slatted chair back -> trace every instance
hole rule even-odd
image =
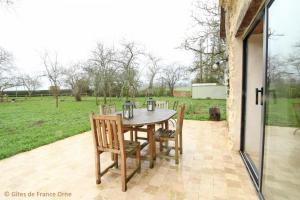
[[[134,108],[137,109],[142,107],[140,103],[141,102],[133,102]]]
[[[168,109],[168,101],[156,101],[156,108],[163,109]]]
[[[119,154],[123,154],[125,151],[124,138],[123,131],[122,120],[120,115],[113,116],[105,115],[97,115],[91,114],[90,119],[92,130],[93,137],[96,150],[102,152],[110,152]]]
[[[100,115],[109,115],[115,112],[116,112],[116,106],[114,104],[112,105],[103,104],[99,106],[99,111]]]
[[[175,102],[174,100],[173,106],[173,110],[177,110],[178,106],[179,101],[178,103],[177,99]]]
[[[182,134],[183,122],[185,109],[185,105],[183,104],[184,105],[180,105],[178,111],[177,115],[176,130],[176,136],[177,138],[178,134]]]

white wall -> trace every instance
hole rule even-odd
[[[226,86],[210,85],[202,85],[194,84],[196,85],[192,85],[192,98],[195,99],[204,99],[208,98],[215,99],[226,99]]]

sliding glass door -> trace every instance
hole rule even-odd
[[[264,198],[269,200],[300,199],[300,105],[300,17],[299,13],[300,9],[300,0],[275,0],[268,8],[267,14],[268,16],[268,34],[267,38],[268,46],[267,50],[266,89],[267,99],[266,97],[265,128],[264,157],[262,191]]]
[[[244,161],[260,195],[267,200],[281,200],[300,199],[300,24],[300,0],[269,0],[252,25],[250,31],[244,39],[243,93],[241,141],[241,154]]]
[[[263,76],[265,68],[263,62],[263,33],[264,21],[261,17],[257,22],[251,32],[247,37],[244,42],[244,53],[245,57],[244,74],[244,136],[242,154],[249,170],[252,176],[257,184],[260,174],[261,159],[260,157],[262,149],[261,145],[262,135],[263,99]]]

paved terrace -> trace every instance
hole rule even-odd
[[[142,172],[136,175],[129,181],[127,193],[121,191],[120,175],[110,172],[103,176],[101,185],[95,185],[94,164],[94,153],[92,137],[89,132],[71,137],[0,161],[0,200],[35,199],[47,200],[52,199],[68,200],[73,199],[95,200],[114,199],[144,199],[162,200],[173,199],[200,199],[207,200],[214,199],[218,200],[229,199],[250,200],[258,199],[254,188],[238,153],[231,151],[226,138],[227,131],[225,122],[206,122],[185,120],[183,132],[183,154],[180,159],[180,165],[175,165],[174,159],[157,158],[154,168],[150,169],[147,161],[142,161]],[[110,162],[110,153],[101,157],[102,166]],[[34,193],[34,198],[24,197],[24,195],[28,196],[28,192]],[[49,197],[50,193],[56,193],[56,196],[61,192],[59,197]],[[42,195],[48,195],[48,197],[37,197],[37,191]],[[13,192],[16,197],[12,198]],[[10,196],[5,198],[5,194]]]

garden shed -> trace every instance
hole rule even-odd
[[[196,84],[192,84],[192,98],[195,99],[208,99],[206,98],[215,99],[226,99],[226,86],[222,85],[218,85],[215,83],[194,83]]]

